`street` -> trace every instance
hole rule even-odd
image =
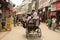
[[[40,26],[40,27],[42,31],[42,37],[40,38],[36,37],[36,38],[31,37],[27,39],[26,36],[26,32],[25,34],[26,30],[21,26],[18,26],[12,29],[12,31],[8,32],[2,32],[0,35],[3,33],[5,33],[4,36],[3,34],[1,38],[0,36],[0,40],[60,40],[60,32],[55,32],[51,30],[49,30],[45,23],[41,23]]]
[[[60,0],[0,0],[0,40],[60,40]],[[30,26],[31,27],[32,31],[30,29],[28,26]],[[28,27],[28,32],[27,29],[25,27]],[[39,22],[41,22],[40,25],[39,25]],[[37,30],[35,31],[36,28],[38,28]],[[28,35],[29,32],[31,33]],[[27,26],[28,23],[29,25]],[[32,26],[30,26],[30,25],[32,25]],[[32,27],[33,25],[34,27]],[[29,36],[27,37],[27,35]],[[31,24],[34,24],[34,25]],[[39,29],[38,26],[39,26]],[[50,29],[51,26],[51,29]],[[22,25],[22,24],[24,24]],[[47,25],[47,24],[49,24]],[[35,29],[33,30],[33,29]],[[54,30],[54,29],[56,29]],[[40,34],[42,34],[40,35]],[[49,26],[49,27],[48,26]],[[35,27],[35,28],[34,27]],[[41,29],[41,30],[40,30]],[[31,31],[31,32],[30,31]],[[39,37],[40,36],[40,37]]]

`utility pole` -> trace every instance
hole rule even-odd
[[[35,0],[36,4],[35,2],[35,10],[37,11],[39,7],[39,0]]]
[[[34,2],[35,1],[35,10],[37,11],[39,7],[39,0],[33,0],[32,0],[30,4],[29,2],[28,8],[28,12],[31,12],[32,8],[32,6]]]
[[[32,0],[31,3],[28,4],[28,12],[31,12],[32,8],[32,3],[33,5],[34,0]]]

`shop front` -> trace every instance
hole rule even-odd
[[[60,26],[59,22],[60,24],[60,1],[57,1],[56,4],[56,9],[57,17],[58,23]]]
[[[51,18],[51,6],[48,7],[47,15],[47,19]]]
[[[57,17],[57,23],[59,23],[60,21],[60,0],[57,0],[57,1],[51,4],[51,19],[53,17]]]
[[[56,3],[52,3],[51,6],[51,18],[55,17],[56,15]]]
[[[2,10],[0,8],[0,32],[2,28],[2,23],[1,25],[2,21]]]
[[[50,16],[55,16],[59,15],[60,11],[59,13],[60,9],[60,0],[55,0],[55,2],[52,2],[51,5],[51,9],[52,15]]]
[[[43,19],[46,21],[49,17],[50,19],[51,14],[50,16],[51,12],[51,7],[49,6],[47,6],[43,8],[43,17],[44,15]]]
[[[50,16],[51,7],[49,2],[46,2],[42,5],[45,5],[43,7],[44,19],[46,20],[51,17]]]
[[[56,4],[56,10],[59,11],[60,11],[60,1],[57,1]]]
[[[2,2],[4,1],[0,0],[0,32],[2,29],[2,11],[3,3]]]
[[[13,20],[11,19],[11,15],[12,5],[10,3],[5,0],[0,0],[0,29],[3,28],[1,29],[6,29],[8,28],[6,27],[10,27],[10,23],[9,26],[6,25],[11,22],[11,21],[10,20]],[[10,21],[10,22],[7,21],[9,20]]]

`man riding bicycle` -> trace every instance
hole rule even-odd
[[[27,22],[31,22],[31,19],[34,24],[33,30],[35,31],[38,27],[39,29],[39,17],[36,11],[34,10],[32,10],[32,12],[30,16],[28,16],[27,21]]]

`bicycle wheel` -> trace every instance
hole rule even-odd
[[[41,29],[39,28],[38,27],[37,33],[38,37],[41,37],[42,35]]]
[[[26,37],[27,39],[29,35],[28,28],[26,28]]]

